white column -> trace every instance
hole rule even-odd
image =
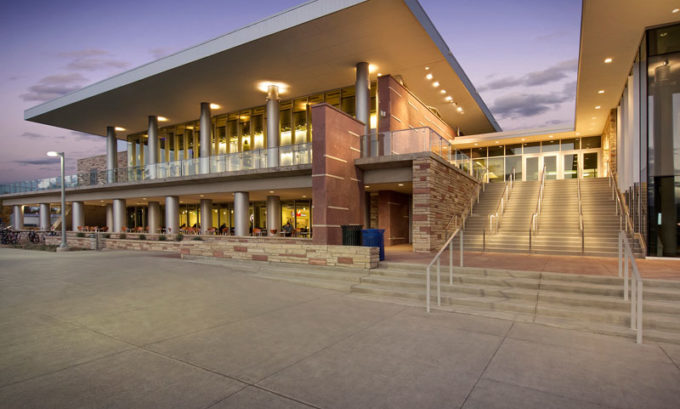
[[[107,126],[106,153],[107,181],[107,183],[113,183],[117,180],[116,176],[118,164],[117,161],[117,142],[115,130],[115,127],[111,126]]]
[[[14,205],[13,208],[13,228],[16,230],[22,230],[24,227],[24,206],[22,205]]]
[[[107,231],[110,232],[114,231],[114,218],[113,205],[111,204],[106,204],[106,221]]]
[[[39,225],[39,229],[43,231],[50,230],[51,225],[51,221],[50,212],[51,211],[49,203],[40,203],[39,219],[40,221]]]
[[[72,231],[78,231],[78,226],[84,226],[85,224],[84,210],[84,206],[83,202],[78,201],[74,201],[72,204]]]
[[[268,147],[267,164],[268,167],[277,167],[279,164],[279,152],[277,148],[279,145],[279,108],[279,89],[277,85],[269,85],[268,90],[266,108],[267,136],[267,149]],[[293,126],[291,138],[294,138],[294,128]]]
[[[113,232],[117,233],[122,231],[126,226],[126,203],[124,199],[113,199]]]
[[[361,62],[356,65],[355,101],[356,113],[356,119],[364,123],[364,134],[367,135],[370,133],[370,90],[369,67],[369,63],[365,62]],[[370,139],[365,137],[362,149],[366,152],[365,157],[370,156]]]
[[[200,228],[201,234],[207,234],[208,229],[212,227],[212,199],[200,199]]]
[[[249,192],[236,192],[234,196],[234,214],[235,236],[248,236],[250,233],[249,226],[250,228],[249,205]]]
[[[176,196],[167,196],[165,199],[165,221],[166,233],[171,234],[175,234],[179,233],[179,198]]]
[[[154,201],[150,201],[148,204],[148,216],[147,214],[148,222],[148,230],[150,234],[156,234],[160,232],[161,223],[160,206],[159,202]]]
[[[156,178],[156,166],[155,164],[159,162],[159,146],[158,125],[158,121],[157,116],[148,116],[148,159],[146,162],[147,167],[149,170],[149,177],[152,179]]]
[[[281,205],[279,196],[267,196],[267,228],[269,236],[276,236],[277,234],[272,234],[271,230],[276,228],[277,233],[281,231],[282,226],[281,215]]]
[[[200,173],[205,174],[210,172],[210,168],[211,142],[212,125],[210,103],[202,102],[200,105],[200,122],[199,145],[199,153]]]

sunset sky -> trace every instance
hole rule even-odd
[[[23,110],[87,85],[234,30],[301,3],[301,0],[237,0],[149,1],[145,0],[106,2],[85,0],[44,1],[4,1],[0,6],[0,128],[0,183],[58,176],[58,162],[44,155],[49,150],[65,151],[67,158],[67,173],[75,172],[75,159],[105,153],[104,138],[23,121]],[[508,130],[548,126],[573,125],[580,24],[581,0],[419,0],[502,128]]]

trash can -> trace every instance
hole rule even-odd
[[[342,244],[350,246],[361,246],[361,231],[362,225],[342,225]]]
[[[381,261],[385,260],[384,245],[384,229],[363,229],[362,232],[362,245],[370,247],[379,247],[379,258]]]

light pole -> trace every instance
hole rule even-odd
[[[49,151],[51,152],[47,152],[47,156],[54,157],[60,156],[60,167],[61,189],[61,218],[62,216],[61,225],[61,243],[59,247],[62,249],[67,249],[66,227],[65,210],[65,163],[64,152]]]

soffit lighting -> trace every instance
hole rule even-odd
[[[430,68],[431,67],[427,66],[426,65],[425,70],[430,70]]]
[[[604,94],[605,92],[605,90],[598,90],[598,94]]]
[[[302,195],[302,198],[307,198],[307,195]]]
[[[495,144],[499,144],[499,141],[495,141]]]
[[[610,63],[614,60],[610,57],[608,57],[604,59],[604,63]]]
[[[276,192],[274,190],[270,190],[269,193],[272,194]]]
[[[404,185],[404,183],[398,183],[399,188],[400,187],[403,187]]]
[[[672,10],[672,13],[676,13],[680,12],[680,8],[676,8]]]
[[[160,122],[167,122],[168,120],[169,119],[163,116],[158,116],[157,119]]]
[[[365,188],[368,189],[371,187],[369,185],[365,185]]]
[[[527,139],[525,138],[521,138],[521,141],[525,141]]]
[[[113,129],[115,129],[115,131],[126,131],[126,128],[117,126]]]
[[[474,143],[475,146],[478,146],[478,143]]]
[[[206,196],[203,194],[200,195],[201,199],[202,198]]]
[[[445,100],[450,102],[451,100],[452,102],[452,98],[451,96],[447,96],[445,99]]]
[[[595,106],[595,109],[599,109],[602,107],[598,105],[599,106]]]
[[[431,80],[433,77],[434,76],[430,73],[428,73],[425,77],[426,79]]]
[[[278,88],[279,94],[281,94],[287,92],[289,85],[285,83],[281,82],[271,81],[262,81],[258,83],[257,84],[257,89],[263,92],[268,92],[269,88],[269,86],[277,86]]]
[[[445,89],[441,89],[443,90],[440,90],[441,95],[442,94],[446,94],[447,91]]]
[[[369,73],[371,73],[376,72],[378,67],[376,66],[378,65],[370,64],[369,65]]]
[[[459,112],[463,112],[463,108],[462,107],[458,107],[455,109]]]
[[[382,73],[377,73],[378,78],[379,77],[382,76]]]
[[[219,109],[222,107],[218,104],[214,103],[210,103],[210,108],[213,109]]]
[[[433,87],[439,87],[440,83],[437,81],[436,81],[432,83]]]
[[[549,135],[549,138],[553,138],[554,136],[553,135]]]

